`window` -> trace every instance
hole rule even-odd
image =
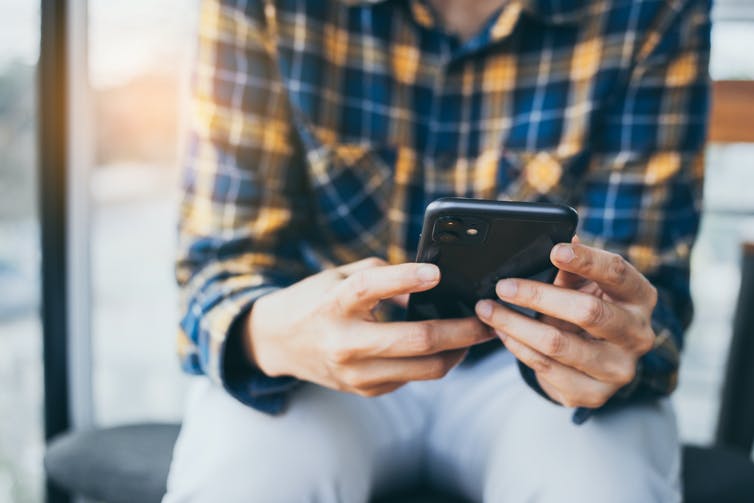
[[[754,183],[754,174],[750,159],[754,158],[754,144],[711,144],[707,151],[704,212],[701,230],[692,258],[692,289],[696,308],[694,321],[687,335],[678,391],[674,396],[678,412],[681,434],[684,440],[697,443],[707,443],[713,440],[718,408],[740,279],[740,244],[745,239],[754,240],[754,203],[750,188]],[[711,74],[714,80],[754,80],[754,60],[740,48],[754,45],[754,5],[746,0],[722,0],[715,4],[712,44]]]
[[[196,1],[164,0],[157,2],[146,0],[114,3],[108,0],[90,0],[90,78],[94,117],[94,165],[91,171],[92,220],[91,239],[92,267],[92,313],[94,408],[97,422],[103,425],[145,419],[178,419],[182,408],[185,379],[180,373],[174,347],[177,324],[177,295],[172,271],[176,238],[179,101],[188,82],[186,77],[198,6]]]
[[[35,74],[39,42],[39,5],[25,0],[1,0],[0,7],[4,15],[0,16],[0,349],[0,380],[2,387],[0,394],[0,475],[0,501],[40,501],[42,492],[42,456],[43,452],[41,330],[38,314],[39,298],[39,243],[36,204],[36,83]]]

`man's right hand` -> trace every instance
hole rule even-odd
[[[273,377],[287,375],[334,389],[351,392],[365,396],[375,396],[393,391],[409,381],[439,379],[464,358],[469,347],[495,337],[476,317],[451,320],[435,320],[415,322],[378,322],[372,312],[379,302],[389,299],[404,304],[409,293],[424,291],[434,287],[440,280],[440,270],[433,264],[407,263],[392,266],[379,259],[371,258],[316,274],[293,285],[260,298],[255,304],[246,321],[243,339],[247,358],[266,374]]]

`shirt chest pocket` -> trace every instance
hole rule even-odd
[[[520,201],[542,201],[565,204],[575,204],[582,185],[589,158],[588,152],[582,151],[564,154],[555,150],[527,151],[508,150],[503,154],[502,163],[509,168],[500,172],[507,175],[501,182],[499,187],[498,198]]]
[[[318,239],[329,245],[336,261],[349,262],[368,256],[379,256],[395,262],[408,260],[406,249],[408,202],[412,188],[418,186],[416,164],[409,150],[398,146],[376,144],[369,142],[341,143],[317,141],[311,136],[304,141],[314,214],[312,219],[317,223]]]

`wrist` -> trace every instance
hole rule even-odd
[[[276,377],[287,375],[281,365],[284,360],[273,356],[277,353],[271,347],[271,340],[266,335],[265,323],[263,323],[265,316],[266,308],[265,297],[260,297],[245,316],[243,321],[242,342],[243,353],[248,362],[269,377]]]

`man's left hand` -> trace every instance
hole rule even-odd
[[[480,301],[475,308],[479,318],[493,329],[512,353],[534,371],[541,387],[552,399],[568,407],[598,408],[635,377],[638,359],[653,348],[655,337],[651,324],[651,315],[657,301],[657,291],[639,271],[619,255],[575,242],[555,245],[551,253],[551,261],[560,271],[553,285],[525,279],[504,279],[497,284],[496,292],[501,300],[542,313],[539,319],[532,319],[490,300]]]

